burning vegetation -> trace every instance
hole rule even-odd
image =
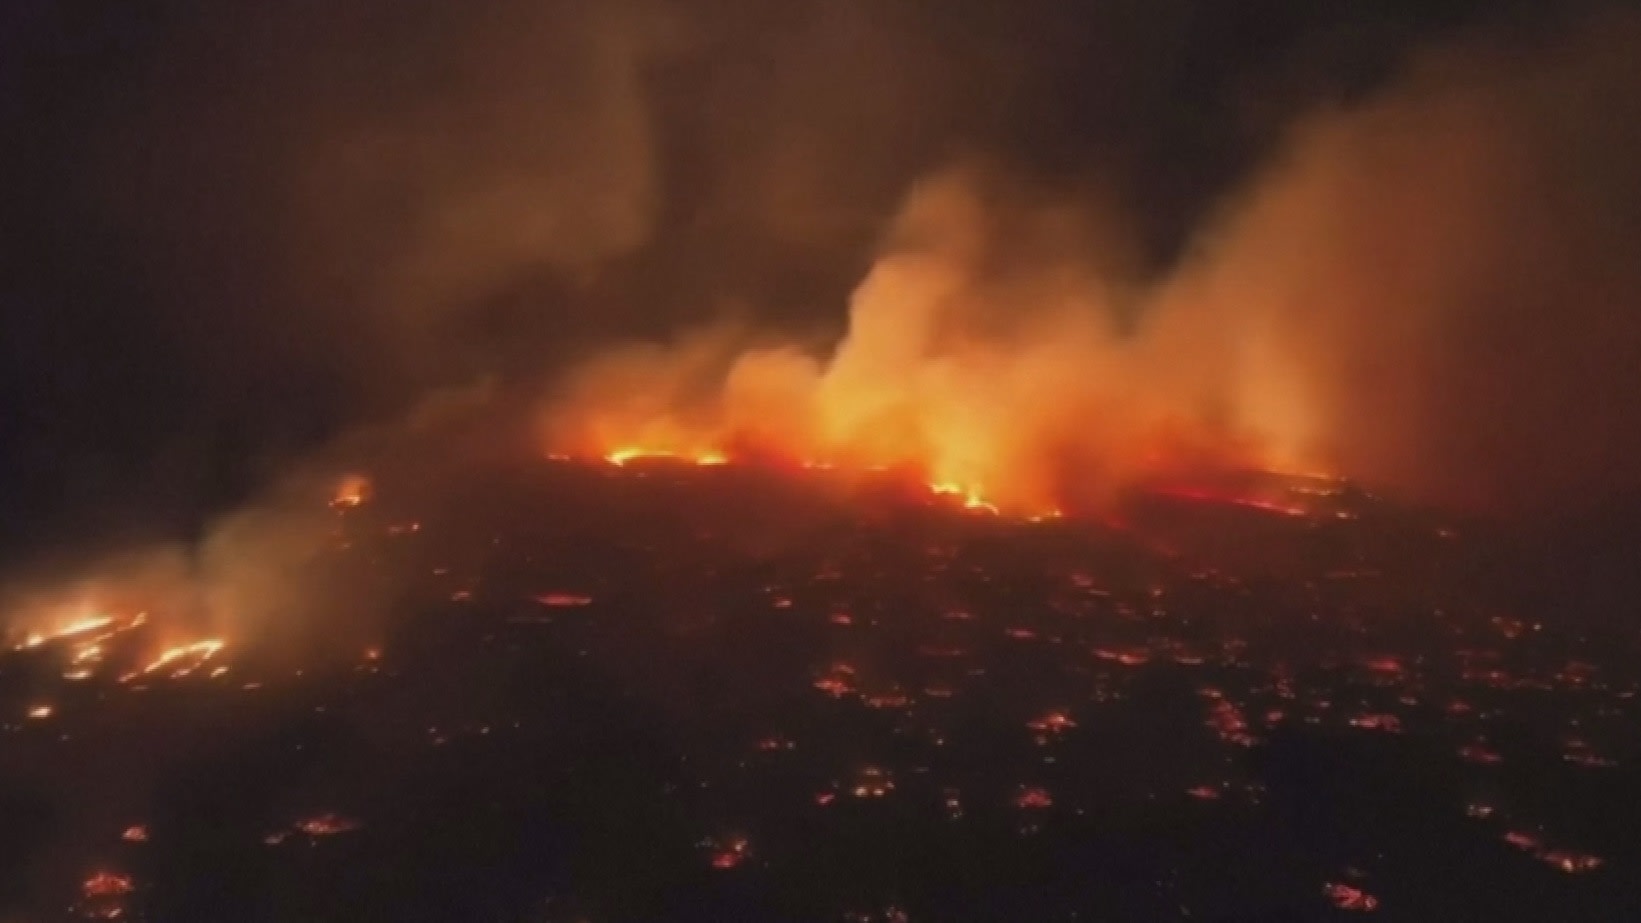
[[[537,837],[592,842],[617,823],[620,847],[653,850],[708,878],[706,901],[732,919],[752,900],[772,900],[806,920],[890,905],[909,919],[949,919],[957,882],[998,888],[1064,849],[1116,849],[1156,886],[1095,877],[1033,899],[1041,914],[1099,903],[1142,916],[1184,906],[1195,916],[1301,902],[1317,911],[1419,913],[1429,894],[1406,871],[1466,857],[1522,879],[1487,878],[1489,893],[1529,907],[1547,885],[1514,865],[1602,894],[1634,858],[1599,822],[1604,787],[1632,772],[1639,676],[1609,641],[1489,607],[1464,583],[1429,585],[1409,578],[1457,547],[1447,528],[1336,482],[1294,478],[1227,485],[1209,500],[1168,488],[1128,497],[1112,517],[1068,515],[1049,521],[972,509],[930,491],[904,491],[892,470],[833,493],[834,470],[637,458],[550,461],[488,480],[463,498],[429,500],[382,485],[368,502],[328,509],[317,553],[359,578],[393,555],[416,577],[411,610],[394,633],[330,658],[271,658],[253,641],[178,637],[174,617],[70,602],[13,643],[0,668],[35,678],[12,703],[1,763],[56,767],[81,786],[89,769],[67,749],[198,735],[187,747],[216,751],[218,736],[249,735],[256,765],[314,758],[325,772],[269,775],[265,804],[216,820],[241,794],[194,804],[186,789],[112,798],[86,853],[101,862],[111,842],[144,858],[88,878],[74,907],[82,919],[140,919],[198,878],[159,863],[199,824],[256,849],[233,860],[261,867],[292,901],[315,901],[302,856],[335,856],[391,885],[371,900],[407,908],[440,879],[401,871],[460,865],[497,816],[515,818]],[[965,851],[926,873],[883,874],[924,836],[959,837]],[[663,891],[612,890],[567,865],[555,901],[665,900]],[[811,525],[774,546],[750,545],[738,512],[753,505]],[[1351,851],[1346,875],[1313,856],[1305,838],[1319,816]],[[1583,793],[1554,811],[1533,793],[1546,783]],[[429,815],[422,806],[430,772],[450,778]],[[1258,835],[1281,859],[1234,846]],[[1220,502],[1219,496],[1261,496],[1262,504]],[[292,715],[259,732],[271,709]]]
[[[1054,210],[1020,212],[978,173],[958,171],[915,188],[890,230],[883,254],[852,296],[848,334],[824,363],[792,346],[740,348],[727,333],[705,334],[667,350],[637,348],[596,359],[572,376],[545,421],[549,453],[601,457],[616,465],[663,458],[715,466],[735,459],[760,459],[810,468],[907,472],[969,510],[1050,519],[1069,506],[1104,505],[1115,490],[1144,481],[1249,467],[1288,469],[1317,462],[1301,453],[1293,406],[1264,406],[1255,396],[1276,393],[1256,379],[1280,372],[1266,365],[1228,364],[1206,351],[1226,347],[1220,332],[1165,312],[1131,333],[1117,330],[1118,291],[1092,267],[1068,256],[1070,240],[1096,244],[1098,231]],[[1291,387],[1282,394],[1288,405],[1305,399]]]

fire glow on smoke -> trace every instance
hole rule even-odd
[[[1057,213],[999,214],[973,178],[959,172],[916,187],[893,226],[882,255],[852,296],[848,333],[826,362],[790,344],[745,348],[730,335],[709,332],[665,348],[619,350],[594,359],[573,374],[545,422],[545,446],[552,453],[603,458],[616,466],[652,456],[711,465],[753,456],[813,467],[916,472],[937,494],[950,495],[971,509],[1053,518],[1068,505],[1098,505],[1114,491],[1142,480],[1208,469],[1323,467],[1304,450],[1305,396],[1283,365],[1252,341],[1257,329],[1228,330],[1185,305],[1160,305],[1137,330],[1118,329],[1125,295],[1079,258],[1062,256],[1067,238],[1097,246],[1096,233]],[[1040,249],[1019,257],[1015,235]]]

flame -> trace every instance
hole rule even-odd
[[[371,496],[372,484],[368,477],[357,474],[350,474],[343,477],[338,484],[334,496],[330,502],[332,507],[339,509],[346,509],[360,506]]]
[[[776,460],[809,468],[909,472],[937,495],[955,497],[965,509],[1046,521],[1069,507],[1108,503],[1120,490],[1157,476],[1220,469],[1313,470],[1320,466],[1303,451],[1307,396],[1288,368],[1259,343],[1260,330],[1222,330],[1224,321],[1173,290],[1155,293],[1159,306],[1136,331],[1118,324],[1127,295],[1072,253],[1087,251],[1066,244],[1091,229],[1068,229],[1062,213],[1015,215],[996,204],[976,177],[956,173],[915,187],[891,229],[886,248],[851,296],[848,331],[828,356],[790,345],[753,345],[721,329],[695,334],[667,347],[635,347],[598,356],[571,374],[544,419],[543,454],[602,458],[618,467],[649,457],[704,465],[744,459]]]
[[[71,638],[108,627],[114,623],[114,617],[105,615],[78,617],[64,624],[46,631],[35,631],[28,633],[23,641],[14,648],[19,650],[39,647],[47,643]]]
[[[939,496],[950,496],[960,498],[964,509],[986,512],[997,516],[1000,512],[997,505],[985,499],[978,487],[949,482],[937,482],[929,485],[932,492]]]
[[[652,460],[673,460],[701,466],[718,466],[730,464],[729,455],[712,450],[690,453],[679,452],[665,449],[632,447],[628,446],[608,452],[603,455],[604,460],[615,466],[624,467],[630,462]]]
[[[220,639],[206,639],[200,641],[172,647],[162,651],[156,658],[140,670],[122,677],[122,681],[129,681],[144,675],[153,674],[174,666],[169,676],[176,678],[188,676],[226,647],[226,642]],[[214,671],[213,676],[221,674]]]

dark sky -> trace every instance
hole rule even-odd
[[[1418,51],[1481,30],[1521,44],[1542,41],[1584,12],[1569,5],[1443,0],[1123,0],[1048,2],[865,0],[394,3],[386,0],[154,0],[11,0],[0,12],[0,110],[10,244],[0,285],[3,543],[5,553],[132,528],[174,533],[237,501],[304,452],[358,423],[391,418],[431,390],[489,373],[534,381],[612,337],[659,335],[725,313],[823,338],[841,329],[846,296],[909,182],[955,157],[983,158],[1058,195],[1115,201],[1134,233],[1139,272],[1166,274],[1202,222],[1264,162],[1278,136],[1303,114],[1371,97]]]

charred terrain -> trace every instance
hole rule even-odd
[[[307,581],[388,588],[388,616],[358,628],[314,623],[277,643],[156,634],[160,614],[85,612],[0,654],[4,866],[23,870],[0,900],[28,917],[173,921],[530,920],[1406,920],[1620,920],[1641,912],[1635,631],[1517,606],[1501,538],[1486,527],[1395,507],[1343,481],[1258,475],[1136,489],[1104,516],[1008,517],[882,472],[848,479],[836,471],[628,458],[503,466],[455,485],[385,480],[331,500],[331,535],[302,566]]]

